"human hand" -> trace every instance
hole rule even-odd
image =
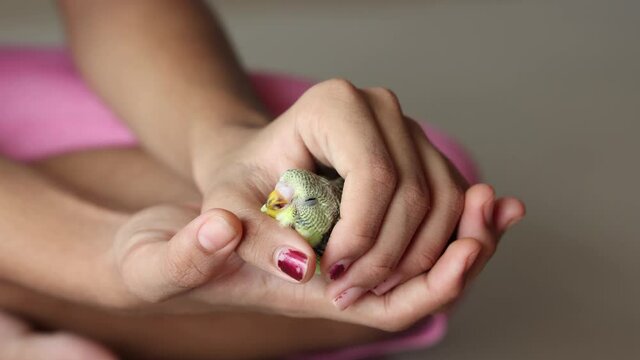
[[[344,80],[331,80],[319,84],[310,89],[284,114],[264,128],[231,128],[223,146],[210,141],[217,134],[204,130],[200,147],[195,146],[193,167],[197,183],[205,195],[204,209],[216,207],[228,209],[239,215],[247,231],[238,251],[242,258],[272,273],[282,274],[275,260],[280,256],[272,255],[284,246],[306,255],[306,266],[314,266],[313,253],[299,237],[267,220],[258,210],[282,172],[289,168],[302,168],[313,170],[319,164],[333,168],[345,179],[340,221],[336,224],[321,262],[322,271],[336,282],[328,289],[328,298],[335,299],[347,292],[336,305],[345,308],[367,291],[381,284],[390,277],[399,265],[409,278],[429,269],[442,252],[458,221],[461,212],[465,183],[444,157],[429,143],[422,130],[415,122],[405,117],[395,96],[386,89],[359,89]],[[309,280],[311,273],[307,269],[293,277],[303,282]],[[229,145],[227,139],[242,138],[242,145]]]
[[[316,161],[328,165],[333,165],[346,180],[368,169],[348,166],[349,157],[334,150],[335,146],[346,144],[346,153],[354,157],[357,152],[353,145],[344,142],[346,129],[336,124],[338,130],[334,140],[325,139],[331,129],[323,129],[320,120],[330,121],[332,113],[316,119],[304,119],[320,98],[326,97],[340,105],[340,98],[330,98],[335,86],[341,87],[345,84],[332,82],[309,92],[285,114],[265,128],[231,128],[223,140],[228,144],[236,141],[237,146],[211,147],[211,151],[197,152],[194,167],[198,183],[205,193],[204,216],[209,212],[205,209],[226,208],[237,214],[238,219],[228,212],[221,212],[240,235],[239,219],[245,229],[241,242],[234,236],[219,254],[202,254],[202,249],[194,245],[199,219],[191,221],[198,213],[183,214],[180,221],[172,221],[168,215],[159,223],[173,226],[172,231],[166,228],[155,236],[155,256],[143,256],[147,265],[129,265],[128,288],[146,289],[136,296],[156,303],[206,283],[192,294],[207,294],[196,297],[210,306],[236,306],[299,316],[325,316],[349,321],[348,316],[332,314],[337,309],[323,310],[330,303],[326,297],[332,286],[317,278],[304,286],[284,283],[282,279],[295,283],[310,281],[315,265],[313,250],[293,230],[279,227],[276,222],[259,212],[260,206],[282,171],[291,167],[313,169]],[[125,254],[133,248],[139,254],[145,253],[138,244],[142,237],[138,236],[138,241],[120,241],[128,245],[118,253]],[[369,139],[358,146],[364,146],[367,159],[381,156]],[[339,301],[346,298],[352,304],[358,298],[339,293],[333,302],[341,309],[348,307]],[[435,163],[441,166],[440,170],[450,170],[447,160],[436,161],[438,153],[434,151]],[[520,203],[511,198],[506,208],[522,208]],[[358,191],[358,182],[352,179],[352,192]],[[491,251],[482,251],[482,258],[490,257]],[[351,126],[367,124],[366,120],[361,122],[351,122]],[[423,271],[411,275],[405,274],[411,280]],[[179,240],[168,240],[174,233]],[[184,245],[166,245],[183,241]],[[171,252],[163,248],[176,250],[172,258]],[[343,114],[343,122],[351,118]],[[220,210],[210,210],[219,215]],[[311,114],[323,114],[318,110]],[[145,222],[145,216],[137,216]],[[155,280],[148,274],[156,274]],[[343,112],[350,109],[336,109]]]
[[[282,172],[290,168],[314,169],[319,164],[333,168],[346,179],[341,208],[341,219],[334,229],[321,263],[322,270],[336,281],[327,288],[327,295],[343,310],[372,288],[381,295],[394,286],[430,269],[442,253],[459,219],[463,204],[463,192],[466,184],[443,156],[431,145],[419,125],[404,116],[394,95],[385,89],[359,89],[342,80],[329,80],[310,89],[284,114],[264,128],[229,127],[222,137],[220,129],[208,130],[206,126],[198,132],[201,140],[193,148],[193,168],[196,181],[205,196],[203,209],[224,208],[237,214],[245,227],[245,235],[238,247],[238,253],[243,260],[287,280],[307,282],[312,276],[316,258],[308,245],[292,231],[282,228],[259,212],[260,206]]]
[[[320,317],[360,324],[391,331],[400,330],[409,326],[425,316],[445,308],[459,297],[471,278],[476,276],[495,251],[498,240],[509,224],[523,216],[522,203],[512,198],[494,200],[493,190],[489,186],[482,184],[474,186],[467,191],[465,209],[459,226],[461,239],[451,243],[430,272],[415,277],[380,296],[369,293],[344,311],[340,311],[326,299],[327,283],[319,276],[304,284],[297,284],[283,280],[244,262],[230,250],[238,244],[235,237],[218,252],[204,252],[197,238],[198,226],[221,217],[226,221],[237,224],[226,211],[213,210],[199,216],[196,211],[187,207],[161,207],[148,209],[132,217],[119,233],[115,254],[123,281],[131,292],[126,306],[157,305],[169,304],[162,310],[193,312],[218,310],[231,307],[302,317]],[[493,203],[494,212],[490,222],[485,219],[484,205],[487,201]],[[219,239],[223,238],[224,232],[210,233]],[[173,299],[184,306],[176,307],[168,299]]]

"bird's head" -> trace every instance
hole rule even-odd
[[[276,219],[282,224],[286,226],[293,224],[297,211],[308,211],[311,209],[315,209],[318,202],[322,197],[323,193],[322,178],[308,171],[299,169],[290,169],[284,172],[276,185],[274,190],[270,193],[266,202],[261,209],[262,212]]]
[[[266,202],[261,209],[262,212],[282,222],[291,223],[293,220],[293,211],[292,202],[295,190],[293,186],[292,186],[282,179],[277,184],[274,190],[270,193]]]

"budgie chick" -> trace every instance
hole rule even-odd
[[[274,190],[270,193],[266,202],[262,207],[261,211],[274,218],[282,225],[293,228],[312,246],[318,257],[322,255],[331,232],[339,217],[340,200],[342,193],[343,179],[332,181],[304,169],[289,169],[282,174]]]

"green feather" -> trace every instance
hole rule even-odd
[[[289,169],[281,175],[279,182],[293,189],[293,196],[288,205],[274,217],[284,226],[292,227],[313,247],[319,259],[323,254],[332,230],[339,218],[340,201],[344,182],[342,178],[331,180],[303,169]],[[266,203],[261,210],[266,213]]]

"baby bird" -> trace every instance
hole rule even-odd
[[[270,193],[266,202],[262,207],[261,211],[274,218],[283,226],[292,227],[312,246],[318,257],[322,255],[332,230],[340,216],[339,212],[341,195],[344,181],[341,177],[333,181],[303,169],[289,169],[282,174],[274,190]]]

